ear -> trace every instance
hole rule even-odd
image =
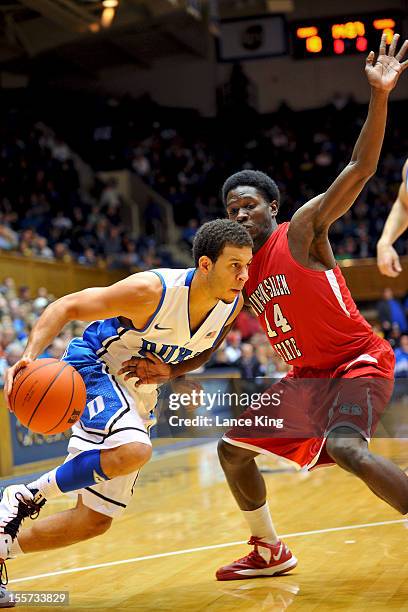
[[[277,200],[273,200],[273,201],[269,203],[269,205],[271,212],[272,217],[276,217],[277,213],[278,213],[279,205]]]
[[[198,268],[203,274],[207,275],[212,268],[213,267],[213,263],[209,257],[207,256],[201,256],[198,263]]]

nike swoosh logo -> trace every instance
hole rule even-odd
[[[106,481],[106,479],[104,478],[94,470],[93,473],[93,477],[95,481],[95,483],[101,483]]]
[[[154,327],[156,329],[160,331],[166,331],[174,329],[172,328],[164,327],[160,327],[157,323]]]
[[[274,554],[273,553],[272,557],[275,561],[279,561],[280,557],[281,558],[283,550],[283,543],[281,543],[280,546],[279,551],[276,555]]]

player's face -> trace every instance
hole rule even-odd
[[[256,188],[248,186],[239,186],[228,193],[226,202],[228,218],[241,224],[245,227],[250,234],[254,242],[254,253],[258,250],[270,235],[276,225],[275,217],[277,213],[278,207],[276,200],[270,203],[258,192]]]
[[[226,303],[232,303],[242,290],[248,278],[248,270],[252,257],[252,251],[251,247],[239,247],[226,245],[215,263],[211,267],[208,273],[208,286],[213,297]]]

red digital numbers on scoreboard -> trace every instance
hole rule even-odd
[[[357,51],[364,51],[367,47],[368,42],[366,36],[366,31],[364,23],[361,21],[349,21],[345,23],[337,23],[331,26],[331,33],[333,41],[333,50],[336,55],[344,54],[346,48],[344,40],[351,40],[355,41],[355,46]]]
[[[380,35],[384,31],[387,37],[387,41],[389,45],[396,30],[401,32],[401,20],[398,15],[386,16],[375,14],[346,18],[330,18],[317,20],[313,23],[295,23],[291,25],[293,55],[297,58],[303,58],[321,56],[336,56],[365,53],[370,49],[377,49]]]
[[[377,30],[385,32],[387,36],[387,44],[390,44],[393,36],[395,32],[396,22],[394,19],[389,18],[387,19],[375,19],[373,22],[373,27]]]

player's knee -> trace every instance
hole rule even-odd
[[[234,456],[234,447],[230,444],[226,442],[221,438],[218,442],[217,449],[219,460],[223,467],[233,462]]]
[[[112,524],[112,517],[99,513],[84,505],[80,505],[75,510],[76,520],[72,520],[72,529],[78,529],[80,532],[80,537],[84,540],[101,535],[108,531]]]
[[[340,466],[358,475],[363,473],[366,465],[370,458],[370,454],[367,448],[367,444],[364,440],[357,438],[341,438],[329,436],[326,443],[326,449],[331,458]]]
[[[152,448],[150,445],[136,442],[120,446],[105,452],[109,453],[109,474],[112,477],[129,474],[137,471],[150,460],[152,452]]]
[[[122,446],[119,455],[121,463],[123,467],[123,473],[126,474],[134,472],[138,470],[150,460],[152,453],[152,447],[149,445],[141,443],[131,443]]]
[[[253,459],[256,454],[242,448],[231,444],[222,439],[220,439],[217,446],[218,455],[220,463],[224,470],[237,468],[243,464]]]
[[[109,530],[112,524],[112,518],[106,515],[98,513],[94,513],[94,515],[98,515],[97,518],[93,518],[93,523],[89,526],[91,531],[95,536],[103,534]]]

